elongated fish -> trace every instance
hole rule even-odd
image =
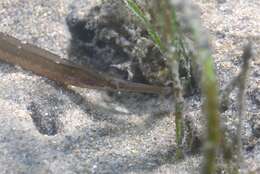
[[[123,91],[127,91],[144,93],[148,93],[167,94],[171,91],[170,87],[157,86],[131,82],[115,78],[103,73],[97,71],[86,66],[78,65],[67,60],[63,59],[58,56],[47,51],[30,44],[24,43],[13,37],[0,32],[0,60],[1,60],[10,64],[17,65],[38,75],[46,77],[49,79],[65,85],[70,85],[85,88],[101,89],[106,90]]]

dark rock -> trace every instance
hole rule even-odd
[[[260,138],[260,116],[259,118],[260,115],[256,115],[258,114],[254,115],[253,114],[251,121],[252,127],[252,131],[253,135],[257,138]]]

